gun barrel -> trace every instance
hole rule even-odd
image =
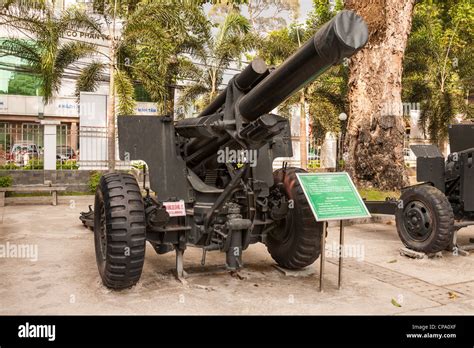
[[[238,110],[243,117],[250,121],[255,120],[262,115],[268,113],[289,97],[319,76],[327,69],[341,60],[352,55],[364,46],[368,39],[368,27],[360,16],[351,11],[345,10],[336,15],[332,20],[328,22],[309,40],[303,46],[272,72],[241,99],[238,105]]]
[[[260,80],[262,76],[266,76],[268,72],[268,68],[263,59],[257,57],[239,74],[236,77],[235,82],[238,89],[245,91],[251,88],[256,82]],[[214,113],[225,103],[227,91],[227,88],[221,92],[198,116],[199,117],[212,114]]]

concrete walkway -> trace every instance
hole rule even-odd
[[[87,210],[87,205],[93,203],[93,197],[60,199],[60,205],[10,206],[0,208],[0,250],[4,253],[0,259],[0,314],[395,314],[474,314],[474,255],[464,257],[445,252],[443,258],[414,260],[399,255],[400,242],[393,224],[368,224],[346,227],[346,252],[343,289],[337,291],[337,258],[331,252],[335,248],[338,235],[337,229],[330,227],[327,243],[326,287],[323,293],[318,293],[319,275],[319,261],[296,276],[285,275],[274,267],[274,263],[263,244],[253,245],[244,253],[245,266],[238,279],[219,269],[224,263],[224,255],[217,252],[208,253],[206,267],[200,267],[201,253],[199,249],[188,249],[185,254],[185,268],[190,273],[185,286],[173,277],[174,254],[158,255],[148,246],[144,270],[140,282],[132,289],[119,292],[110,291],[101,284],[96,265],[92,232],[83,227],[78,218],[80,211]],[[30,260],[13,256],[12,250],[25,245],[30,246]],[[474,235],[474,229],[460,231],[459,240],[465,242]]]

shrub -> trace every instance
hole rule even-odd
[[[23,169],[28,170],[38,170],[44,169],[44,165],[43,160],[34,159],[30,159],[28,162],[28,164],[23,167]]]
[[[320,161],[318,160],[309,160],[307,164],[308,169],[313,169],[320,168]]]
[[[13,162],[9,163],[8,163],[2,166],[0,166],[0,169],[7,170],[16,170],[21,168]]]
[[[13,180],[13,178],[9,175],[5,176],[1,176],[0,179],[0,187],[8,187],[12,186]]]
[[[90,176],[89,181],[88,183],[90,192],[94,193],[95,192],[100,180],[102,173],[100,172],[92,172]]]
[[[68,160],[61,163],[61,161],[57,161],[56,164],[56,169],[70,170],[74,170],[79,168],[79,166],[75,160]]]

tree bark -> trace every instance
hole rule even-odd
[[[350,114],[346,140],[349,152],[348,171],[358,185],[375,187],[388,190],[398,189],[407,185],[408,181],[405,168],[403,154],[405,131],[401,94],[402,63],[408,37],[411,29],[412,15],[415,0],[380,0],[368,1],[346,0],[346,7],[360,14],[367,22],[369,29],[369,41],[363,49],[350,59],[349,106]]]

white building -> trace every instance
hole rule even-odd
[[[43,123],[57,123],[57,146],[64,145],[70,147],[75,151],[79,150],[79,133],[80,126],[78,101],[75,95],[75,83],[81,68],[93,59],[107,63],[108,40],[102,38],[98,35],[90,35],[77,31],[68,31],[64,37],[64,41],[75,40],[90,42],[96,44],[99,52],[90,58],[81,60],[68,67],[61,82],[61,89],[48,105],[44,104],[38,88],[38,77],[24,71],[25,62],[17,57],[10,56],[0,57],[0,165],[4,164],[13,146],[20,143],[33,143],[41,149],[44,145],[43,132]],[[139,94],[136,107],[135,113],[143,115],[157,115],[157,110],[155,104],[146,99],[145,95]],[[28,38],[24,33],[8,25],[2,25],[0,29],[0,40],[8,38]],[[55,8],[62,9],[74,4],[90,2],[87,0],[63,0],[55,2]],[[102,95],[108,95],[108,72],[106,72],[103,79],[95,93]]]

